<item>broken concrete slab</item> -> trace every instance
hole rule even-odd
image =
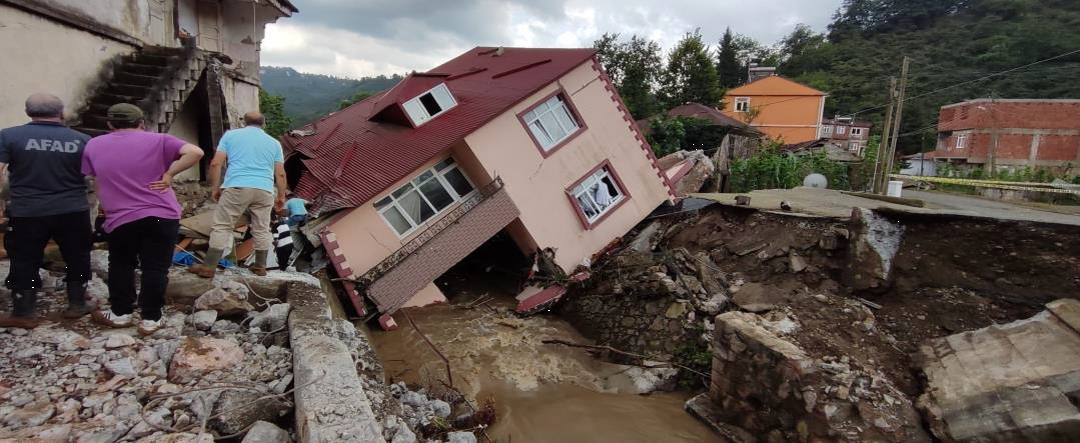
[[[925,411],[935,435],[944,441],[969,442],[1042,441],[1080,441],[1080,408],[1071,400],[1080,397],[1080,335],[1074,327],[1080,307],[1080,301],[1064,299],[1047,304],[1048,309],[1031,318],[966,332],[932,340],[920,347],[918,358],[928,383],[927,391],[920,399],[920,405]]]
[[[845,284],[857,291],[871,290],[880,291],[887,289],[891,285],[893,260],[899,250],[905,228],[895,221],[889,219],[871,210],[863,208],[854,208],[852,211],[850,232],[851,238],[848,244],[849,259],[843,277]]]
[[[774,288],[757,283],[746,283],[740,287],[732,296],[732,301],[742,309],[747,311],[756,313],[768,311],[775,308],[778,304],[784,301],[783,295],[778,293]]]
[[[376,417],[358,374],[349,349],[340,338],[326,296],[321,287],[291,281],[286,286],[292,310],[288,320],[294,367],[296,436],[301,443],[383,441],[382,425]]]

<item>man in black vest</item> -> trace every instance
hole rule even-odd
[[[26,99],[26,113],[32,121],[27,124],[0,130],[0,177],[9,171],[11,230],[15,237],[10,251],[14,287],[12,317],[0,319],[0,326],[29,328],[36,325],[35,309],[38,292],[42,287],[39,271],[43,261],[43,251],[50,239],[55,240],[66,263],[68,306],[63,316],[75,319],[91,312],[85,298],[86,283],[90,278],[91,231],[85,179],[81,171],[82,155],[89,136],[68,128],[62,124],[63,102],[53,95],[37,93]]]

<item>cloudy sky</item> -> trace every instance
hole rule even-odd
[[[426,0],[396,0],[391,2],[368,0],[293,0],[301,12],[268,27],[262,47],[262,65],[289,66],[301,71],[355,78],[365,76],[427,70],[475,46],[587,47],[603,32],[644,35],[660,42],[666,51],[686,32],[699,28],[708,42],[716,42],[729,25],[734,32],[749,35],[766,44],[772,44],[791,31],[797,23],[805,23],[822,32],[842,0]]]

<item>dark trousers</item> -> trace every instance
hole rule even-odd
[[[109,250],[109,298],[112,312],[118,315],[132,314],[137,299],[142,318],[146,320],[159,320],[162,315],[161,309],[164,304],[164,296],[168,281],[168,271],[171,264],[179,227],[179,220],[154,217],[146,217],[116,227],[108,236]],[[134,275],[137,264],[141,266],[141,290],[136,298]]]
[[[43,263],[44,249],[50,239],[56,241],[66,265],[66,281],[69,287],[76,285],[82,285],[91,278],[90,261],[91,236],[89,211],[78,212],[38,217],[15,217],[11,219],[10,236],[9,254],[11,258],[13,282],[14,289],[18,291],[33,290],[40,290],[42,286],[39,271]]]
[[[275,251],[277,256],[278,262],[278,269],[285,270],[288,266],[288,262],[291,255],[293,251],[293,244],[277,247]]]

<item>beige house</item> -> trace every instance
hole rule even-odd
[[[359,282],[345,285],[358,313],[367,315],[364,296],[374,304],[383,327],[394,328],[393,313],[402,307],[446,299],[433,280],[496,235],[507,235],[525,257],[549,247],[555,251],[555,263],[572,272],[674,195],[643,136],[590,49],[478,48],[474,49],[426,73],[414,73],[388,91],[333,114],[283,140],[294,151],[285,163],[296,192],[311,201],[322,221],[321,239],[339,276]]]
[[[212,150],[220,134],[234,125],[245,111],[258,110],[259,48],[265,25],[298,11],[288,0],[0,0],[0,53],[5,61],[0,64],[0,128],[24,123],[23,102],[31,92],[51,92],[65,101],[68,123],[93,136],[106,130],[102,116],[109,105],[119,102],[134,102],[148,113],[148,129],[173,134]]]

